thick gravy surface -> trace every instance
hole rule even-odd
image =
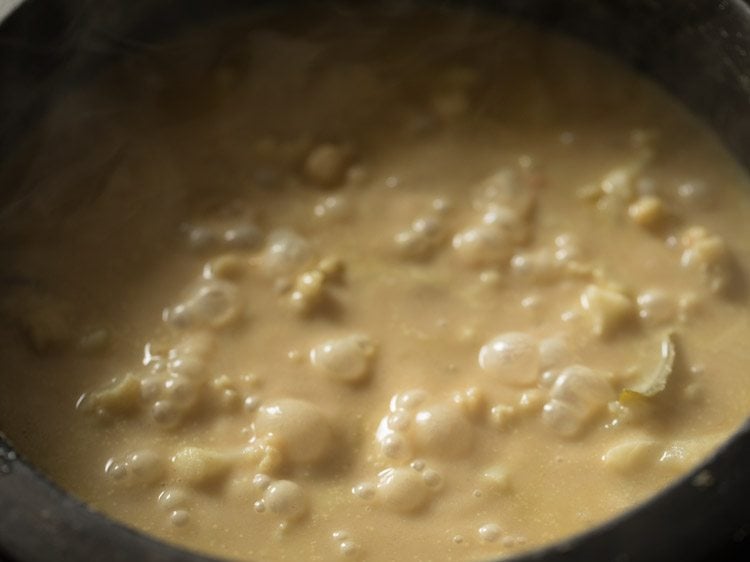
[[[750,324],[744,286],[750,255],[749,180],[709,133],[657,87],[582,45],[515,21],[462,11],[359,9],[349,7],[300,15],[271,12],[187,35],[119,63],[86,89],[65,95],[0,178],[23,194],[3,210],[0,426],[22,452],[71,492],[118,520],[167,540],[214,555],[253,560],[481,560],[519,552],[584,530],[649,497],[702,459],[738,426],[750,409]]]

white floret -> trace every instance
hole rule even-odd
[[[660,452],[656,441],[649,438],[631,438],[621,442],[607,450],[602,457],[602,461],[605,467],[624,475],[632,475],[648,467],[650,464],[655,463]]]
[[[179,329],[209,327],[214,328],[220,328],[232,322],[240,315],[240,296],[236,286],[228,282],[219,280],[207,280],[198,286],[185,301],[164,312],[164,320],[169,324]]]
[[[324,414],[318,407],[307,401],[297,399],[287,398],[264,404],[259,410],[254,424],[256,436],[272,436],[279,442],[283,455],[293,463],[307,464],[319,462],[324,459],[331,450],[334,443],[333,433],[330,423]]]
[[[172,465],[178,480],[192,486],[204,486],[213,484],[226,476],[231,468],[231,463],[228,457],[215,451],[198,447],[188,446],[177,452],[172,458]]]
[[[430,492],[422,476],[412,468],[387,468],[379,474],[376,495],[377,500],[386,507],[396,512],[407,513],[416,511],[425,506],[429,498]]]
[[[475,267],[484,267],[504,264],[511,258],[515,245],[512,235],[507,230],[483,223],[476,226],[469,227],[455,234],[452,241],[452,246],[459,259],[468,265]]]
[[[580,365],[574,365],[563,370],[557,378],[550,391],[550,400],[544,405],[542,417],[545,423],[554,431],[562,436],[571,437],[583,430],[596,414],[605,409],[609,401],[613,399],[614,392],[610,382],[605,374]]]
[[[400,255],[406,258],[415,259],[424,259],[429,258],[444,240],[445,235],[442,218],[433,216],[427,216],[415,219],[409,229],[398,232],[394,237],[394,241],[397,250]]]
[[[623,327],[635,316],[635,307],[630,297],[617,289],[592,285],[588,285],[581,295],[580,300],[582,306],[591,319],[593,332],[597,335],[605,337],[610,336]]]
[[[307,508],[306,498],[302,487],[297,483],[287,480],[280,480],[272,483],[266,488],[263,497],[263,501],[266,508],[269,512],[276,514],[287,520],[291,520],[298,519],[305,515]]]
[[[412,432],[413,439],[417,450],[428,456],[452,459],[465,457],[473,449],[475,435],[473,426],[467,418],[459,405],[453,402],[434,404],[419,411],[415,414]]]
[[[132,475],[134,480],[140,484],[146,485],[150,485],[160,481],[166,475],[166,466],[164,460],[154,451],[150,449],[142,449],[133,452],[127,455],[126,460],[128,468]]]
[[[503,169],[490,176],[479,184],[479,194],[474,203],[476,208],[486,208],[487,204],[499,205],[513,210],[521,217],[528,217],[533,209],[536,201],[536,193],[523,180],[519,173],[510,169]]]
[[[280,229],[271,232],[268,238],[268,242],[263,256],[262,267],[267,274],[274,276],[293,274],[305,266],[313,257],[312,249],[308,241],[292,230]]]
[[[528,386],[534,383],[537,379],[539,368],[539,351],[537,341],[532,337],[526,334],[518,332],[509,332],[497,336],[482,347],[479,353],[479,364],[483,371],[497,378],[501,382],[514,386]]]
[[[352,383],[360,382],[368,376],[375,351],[375,346],[369,337],[361,334],[354,334],[345,337],[326,341],[315,347],[310,352],[310,362],[316,369],[327,377],[337,382]]]
[[[681,266],[698,271],[704,283],[711,291],[719,293],[727,289],[732,280],[732,262],[729,250],[723,238],[718,235],[709,233],[704,227],[691,227],[681,234],[680,240],[683,250],[681,257]]]

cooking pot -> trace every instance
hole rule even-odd
[[[454,2],[470,9],[507,12],[583,38],[653,77],[704,118],[741,162],[750,166],[750,8],[741,0],[609,0],[602,2],[583,0],[497,0]],[[59,94],[92,76],[107,63],[133,49],[143,48],[186,26],[258,7],[263,1],[216,0],[26,0],[0,25],[0,158],[7,155]],[[750,430],[749,421],[706,462],[650,500],[616,518],[569,540],[509,560],[520,561],[649,561],[750,560]],[[14,450],[10,442],[0,434],[0,560],[37,561],[206,561],[210,559],[174,548],[108,519],[58,488]],[[0,186],[6,198],[13,186]]]

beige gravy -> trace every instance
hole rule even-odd
[[[750,324],[743,282],[750,259],[749,180],[708,131],[658,88],[583,45],[512,20],[451,10],[360,11],[349,8],[299,16],[271,13],[195,32],[122,62],[84,90],[65,95],[0,178],[25,195],[4,209],[0,425],[18,448],[68,490],[119,521],[191,549],[232,558],[262,560],[479,560],[517,553],[580,532],[645,499],[697,464],[743,422],[750,406],[750,385],[746,384]]]

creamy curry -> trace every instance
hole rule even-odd
[[[253,560],[483,560],[521,552],[585,530],[641,502],[696,465],[738,427],[750,409],[748,373],[750,326],[744,281],[750,258],[750,188],[747,177],[708,130],[656,86],[588,47],[520,22],[469,11],[352,7],[299,14],[277,10],[192,32],[120,60],[85,88],[66,93],[2,171],[3,189],[15,196],[3,206],[0,427],[25,455],[71,492],[115,519],[174,543],[215,555]]]

